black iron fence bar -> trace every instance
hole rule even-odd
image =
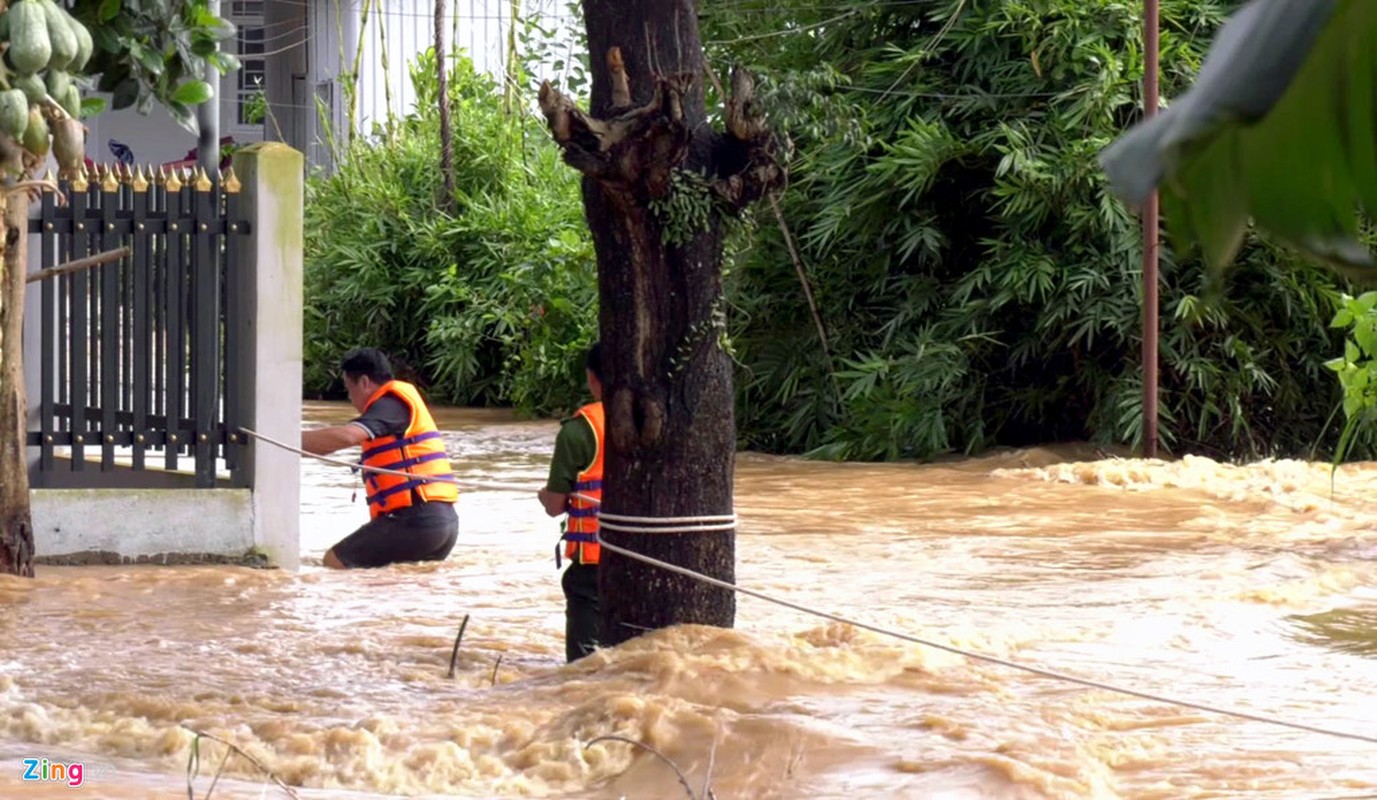
[[[166,289],[167,285],[167,249],[164,237],[153,235],[152,229],[147,226],[153,219],[145,222],[145,229],[148,233],[144,240],[152,261],[153,271],[150,275],[152,294],[151,310],[153,317],[153,331],[154,339],[152,367],[154,400],[153,409],[160,414],[166,414],[166,395],[167,387],[165,373],[160,367],[166,363],[167,345]],[[167,194],[165,186],[166,175],[159,174],[156,178],[156,189],[150,197],[150,214],[166,216],[167,204]]]
[[[246,300],[238,290],[241,265],[240,235],[247,231],[247,225],[241,221],[241,184],[232,170],[220,181],[225,216],[229,221],[229,230],[224,239],[225,316],[224,321],[225,348],[223,376],[224,419],[227,429],[231,432],[225,447],[225,462],[231,474],[237,478],[242,475],[241,466],[242,448],[238,431],[241,423],[240,385],[245,377],[237,374],[235,367],[239,362],[243,345],[237,333]]]
[[[123,305],[119,302],[122,260],[108,263],[99,268],[101,283],[101,368],[100,401],[103,413],[101,422],[102,472],[115,470],[115,449],[113,433],[117,428],[114,414],[121,408],[120,373],[122,334],[121,320]],[[119,202],[119,182],[111,173],[102,184],[100,196],[101,220],[94,234],[97,253],[115,247],[114,221]]]
[[[134,217],[132,212],[117,211],[113,223],[114,227],[104,232],[108,234],[133,235],[143,236],[151,234],[164,235],[173,231],[171,226],[176,225],[176,229],[186,233],[192,222],[205,221],[208,226],[207,232],[222,235],[229,232],[230,221],[223,218],[215,218],[208,220],[199,220],[188,205],[188,211],[174,216],[159,215],[151,211],[148,217],[141,219]],[[101,208],[94,208],[80,215],[62,214],[63,209],[59,208],[53,217],[41,220],[37,219],[31,220],[30,233],[39,233],[39,225],[51,224],[50,232],[69,236],[75,234],[77,224],[86,223],[87,230],[94,223],[106,224]],[[248,225],[243,221],[239,221],[241,225]]]
[[[150,199],[149,184],[140,171],[132,186],[132,206],[135,223],[135,234],[125,241],[134,248],[132,302],[133,327],[132,348],[132,417],[129,421],[134,433],[132,467],[138,471],[146,468],[147,428],[149,424],[150,401],[153,390],[150,379],[152,335],[154,329],[151,318],[151,236],[145,234]]]
[[[185,326],[186,290],[186,277],[183,262],[183,238],[181,232],[185,227],[181,181],[175,171],[166,184],[169,224],[164,241],[168,251],[167,334],[167,356],[165,362],[167,374],[167,413],[169,417],[181,419],[185,410],[185,357],[187,342]],[[165,454],[166,469],[178,470],[180,450],[186,439],[170,433]]]
[[[100,420],[103,413],[102,409],[94,407],[88,407],[74,410],[69,404],[55,404],[54,413],[60,418],[72,418],[80,415],[86,422],[94,422]],[[122,427],[132,427],[134,423],[134,412],[122,410],[116,413],[117,422]],[[149,426],[154,428],[167,426],[168,420],[164,415],[150,414],[145,417]],[[194,420],[189,417],[183,417],[177,424],[182,426],[191,427],[195,426]],[[32,443],[37,447],[37,440]]]
[[[193,251],[195,326],[193,336],[194,391],[193,414],[196,421],[195,458],[196,487],[209,488],[215,485],[218,448],[211,438],[218,420],[219,404],[218,390],[222,368],[220,353],[221,306],[218,234],[209,230],[218,217],[218,190],[203,169],[198,174],[194,185],[196,218]]]
[[[121,370],[121,385],[122,389],[121,408],[132,409],[134,402],[135,387],[133,379],[133,358],[135,347],[134,332],[135,326],[133,316],[135,271],[133,257],[127,257],[121,263]],[[133,192],[128,180],[121,181],[119,209],[125,211],[133,211]],[[107,241],[114,247],[132,244],[132,234],[119,233],[107,231]]]
[[[146,447],[155,448],[169,446],[171,435],[175,435],[179,441],[189,441],[196,429],[192,421],[187,420],[184,425],[170,430],[162,429],[150,430],[141,434],[126,428],[121,428],[110,431],[94,429],[88,433],[88,437],[98,437],[103,441],[106,436],[110,436],[115,447],[133,447],[141,444]],[[74,439],[81,434],[71,432],[56,431],[52,434],[54,447],[75,446]],[[216,426],[208,434],[208,442],[213,445],[223,445],[228,439],[227,429],[223,426]],[[31,432],[27,435],[30,446],[38,446],[40,434],[36,432]]]
[[[90,402],[88,361],[92,339],[88,322],[88,308],[94,294],[91,290],[92,277],[90,271],[73,276],[68,294],[71,327],[67,335],[67,343],[71,354],[70,401],[73,405],[87,406]],[[65,262],[88,254],[85,239],[75,221],[70,231],[57,231],[56,220],[44,220],[44,227],[58,234],[60,256]],[[85,469],[84,435],[88,428],[86,420],[73,419],[70,427],[73,433],[71,469],[80,471]],[[69,185],[67,192],[73,216],[79,219],[86,218],[89,201],[86,180],[80,179]]]

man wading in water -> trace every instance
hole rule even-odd
[[[557,437],[546,487],[538,492],[538,499],[551,518],[568,512],[568,519],[564,533],[564,554],[571,562],[561,579],[566,599],[566,660],[571,662],[592,652],[600,640],[601,618],[598,601],[598,566],[601,546],[597,543],[598,513],[602,491],[604,423],[600,345],[595,343],[586,355],[586,380],[593,402],[582,407],[570,418],[563,421]]]
[[[428,409],[414,385],[394,379],[388,359],[375,348],[360,348],[347,353],[341,364],[349,399],[361,415],[346,425],[303,431],[301,449],[320,456],[361,444],[364,466],[406,472],[407,476],[365,471],[363,477],[371,520],[332,547],[323,558],[325,566],[338,569],[380,567],[395,563],[445,560],[455,544],[458,530],[457,489],[442,438]]]

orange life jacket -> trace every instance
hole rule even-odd
[[[566,542],[565,556],[581,564],[598,564],[600,557],[600,546],[597,542],[597,533],[599,529],[598,516],[601,500],[604,457],[604,411],[602,402],[594,402],[584,406],[575,413],[587,421],[593,429],[597,446],[593,462],[577,475],[569,498],[568,519],[564,537]]]
[[[425,404],[414,386],[405,382],[393,380],[384,384],[369,398],[365,410],[384,396],[389,394],[403,401],[411,411],[409,427],[402,436],[389,435],[366,441],[362,445],[362,465],[404,471],[416,478],[368,471],[363,475],[371,518],[413,505],[413,495],[424,502],[457,502],[458,491],[441,436]],[[444,480],[419,480],[423,477],[448,479]]]

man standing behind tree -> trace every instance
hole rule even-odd
[[[458,529],[457,488],[441,435],[415,385],[394,379],[388,359],[375,348],[360,348],[347,353],[341,364],[350,401],[361,415],[345,425],[303,431],[301,449],[319,455],[362,444],[364,466],[405,472],[406,476],[365,471],[363,477],[371,520],[332,547],[324,556],[324,566],[338,569],[380,567],[394,563],[445,560],[456,542]]]
[[[604,417],[602,401],[602,372],[600,344],[595,343],[586,354],[586,380],[593,402],[583,406],[570,418],[563,421],[557,437],[546,487],[538,492],[538,497],[547,514],[553,518],[567,512],[568,518],[563,536],[564,554],[571,562],[561,579],[566,599],[566,660],[571,662],[594,651],[600,641],[601,615],[598,602],[598,566],[601,548],[597,542],[598,516],[601,501],[604,451]]]

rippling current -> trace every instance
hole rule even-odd
[[[305,565],[299,573],[231,567],[41,567],[37,580],[0,579],[0,797],[185,797],[193,728],[233,742],[306,798],[406,796],[613,798],[687,798],[672,768],[608,735],[644,742],[678,764],[697,795],[709,783],[716,798],[1377,798],[1377,744],[1291,730],[1074,685],[865,632],[743,596],[734,630],[689,626],[655,632],[571,665],[563,665],[563,601],[553,557],[557,528],[528,492],[469,491],[462,494],[460,543],[445,563],[349,573],[322,569],[322,552],[367,517],[350,470],[305,460],[302,516]],[[1377,465],[1347,465],[1331,484],[1328,466],[1284,460],[1236,467],[1196,457],[1169,462],[1102,457],[1089,448],[1065,446],[928,465],[835,464],[744,454],[737,458],[738,581],[782,598],[950,645],[1139,690],[1377,737]],[[487,412],[438,412],[462,478],[536,485],[544,476],[556,426]],[[283,797],[253,764],[237,756],[225,763],[215,798]],[[83,765],[82,787],[23,780],[26,758]],[[203,739],[194,796],[203,798],[226,750]],[[457,626],[470,615],[454,679],[445,678]],[[348,418],[342,404],[308,404],[313,421]]]

